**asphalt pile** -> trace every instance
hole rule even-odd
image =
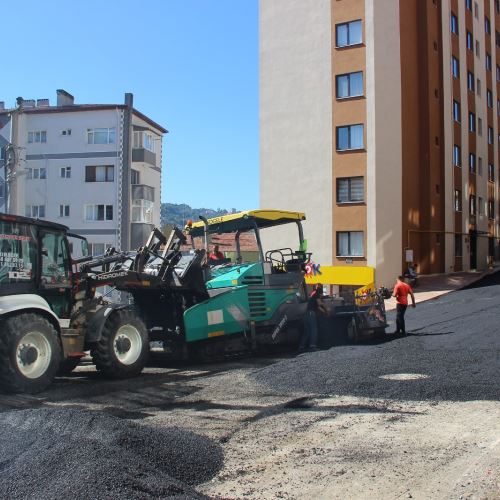
[[[439,299],[419,304],[415,310],[410,309],[407,314],[407,329],[410,333],[408,337],[403,338],[388,334],[384,340],[355,345],[338,346],[328,350],[303,354],[256,370],[250,377],[267,388],[289,394],[350,395],[373,398],[411,400],[446,400],[459,401],[482,400],[500,400],[500,365],[497,358],[500,348],[500,336],[498,330],[500,303],[500,285],[486,288],[456,292]],[[394,313],[388,315],[389,321],[394,322]]]
[[[205,437],[174,427],[160,428],[134,423],[97,412],[64,409],[58,410],[35,409],[0,413],[0,498],[47,500],[65,498],[92,499],[197,499],[206,498],[195,490],[194,486],[212,478],[222,468],[223,456],[220,447]]]

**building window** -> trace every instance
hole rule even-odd
[[[500,99],[498,100],[497,101],[497,115],[500,116]]]
[[[481,96],[481,82],[479,78],[477,78],[476,83],[476,87],[477,95],[480,96]]]
[[[149,224],[153,222],[153,214],[154,204],[152,201],[140,199],[133,199],[132,202],[132,222],[139,223],[149,223]]]
[[[486,34],[491,34],[491,25],[490,20],[486,15],[485,18],[485,30]]]
[[[469,156],[469,169],[471,173],[475,173],[476,169],[476,157],[474,153],[470,153]]]
[[[488,208],[488,218],[490,219],[494,219],[495,215],[494,206],[494,200],[489,199],[488,202],[487,206]]]
[[[360,44],[362,43],[362,24],[361,20],[358,20],[336,25],[336,47],[342,47]]]
[[[115,128],[95,128],[93,129],[87,129],[87,140],[88,144],[108,144],[115,143]]]
[[[336,76],[336,95],[338,99],[352,97],[362,96],[364,92],[363,87],[363,72],[352,72],[354,73],[345,74]]]
[[[484,215],[484,206],[483,199],[482,197],[478,197],[477,209],[479,217]]]
[[[452,74],[454,78],[459,78],[459,62],[457,58],[453,56],[452,57]]]
[[[453,13],[451,15],[451,32],[457,35],[458,35],[458,20],[457,16]]]
[[[460,123],[460,103],[454,100],[453,103],[453,118],[455,122]]]
[[[364,255],[363,242],[363,232],[359,231],[341,231],[336,233],[337,239],[337,257],[361,257]]]
[[[337,178],[337,203],[354,203],[363,202],[364,198],[364,181],[363,177],[351,177],[347,178]]]
[[[60,177],[68,179],[71,178],[71,166],[67,166],[65,167],[61,167],[60,170]]]
[[[476,130],[476,122],[475,113],[471,112],[469,112],[469,132],[475,132]]]
[[[90,255],[95,256],[104,255],[107,249],[111,248],[112,246],[111,244],[99,243],[88,243],[89,253]]]
[[[467,10],[472,11],[472,0],[465,0],[465,5]]]
[[[454,247],[455,257],[462,257],[462,235],[458,234],[457,233],[454,237],[454,242],[455,240]]]
[[[140,184],[140,175],[139,171],[135,170],[136,169],[131,169],[131,183],[132,185],[136,185]]]
[[[46,179],[46,168],[42,167],[38,168],[28,168],[27,171],[26,175],[27,179]]]
[[[28,133],[28,143],[46,143],[47,141],[47,132],[45,131],[31,131],[29,132]]]
[[[59,204],[59,217],[69,217],[70,215],[70,205]]]
[[[480,43],[477,39],[475,45],[476,52],[476,56],[479,57],[480,57]]]
[[[499,48],[500,48],[500,34],[497,30],[495,33],[495,37],[496,47]]]
[[[496,67],[496,78],[497,82],[500,82],[500,67],[498,64]]]
[[[25,214],[27,217],[38,218],[44,218],[45,216],[45,205],[26,205],[25,210]]]
[[[138,148],[143,148],[148,150],[154,153],[155,151],[155,145],[158,138],[153,134],[149,132],[135,131],[134,134],[134,140],[133,147],[137,149]]]
[[[488,163],[488,181],[490,182],[494,182],[495,180],[494,170],[494,166],[492,163]]]
[[[494,107],[493,106],[493,95],[491,90],[487,89],[487,106],[490,108]]]
[[[493,143],[493,135],[494,137],[493,129],[492,127],[488,127],[488,144],[492,145]]]
[[[474,92],[475,88],[475,78],[473,73],[469,71],[468,70],[467,77],[467,82],[468,90]]]
[[[462,210],[462,204],[461,191],[456,189],[455,188],[454,195],[454,203],[455,211],[457,212],[461,212]]]
[[[102,166],[85,166],[85,182],[114,182],[114,166],[110,165],[104,165]]]
[[[478,157],[478,175],[482,176],[483,171],[482,164],[482,157]]]
[[[485,61],[486,69],[486,70],[491,71],[492,67],[491,55],[488,53],[486,53]]]
[[[66,129],[61,131],[61,136],[71,136],[71,129]]]
[[[497,14],[500,14],[500,0],[495,0],[495,10]]]
[[[477,130],[478,128],[478,133],[481,137],[482,133],[482,119],[480,118],[478,118],[477,124],[478,122]]]
[[[477,20],[479,16],[479,7],[477,2],[474,2],[474,15]]]
[[[466,43],[467,49],[472,51],[473,49],[473,37],[471,32],[467,31],[466,34]]]
[[[358,124],[354,125],[337,127],[336,131],[337,133],[337,150],[341,151],[348,150],[363,149],[364,145],[364,128],[363,124]]]
[[[471,216],[475,216],[476,214],[476,196],[471,194],[469,200],[469,211]]]
[[[95,205],[85,205],[85,221],[109,221],[113,220],[113,205],[97,204]]]
[[[453,150],[453,165],[459,167],[461,167],[461,150],[460,146],[456,145],[454,145]]]

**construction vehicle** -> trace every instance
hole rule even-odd
[[[47,388],[59,370],[70,371],[88,350],[99,372],[117,378],[132,376],[141,372],[148,357],[150,340],[160,340],[177,359],[193,355],[206,359],[228,350],[256,349],[260,343],[281,343],[285,324],[299,322],[306,300],[301,264],[308,258],[305,253],[289,249],[272,251],[263,256],[261,246],[258,262],[243,262],[240,255],[235,263],[212,266],[207,265],[206,248],[185,250],[187,236],[176,227],[168,239],[157,229],[153,230],[145,246],[134,252],[116,252],[113,248],[101,257],[85,256],[77,260],[71,260],[69,237],[79,238],[84,250],[86,239],[69,234],[67,227],[54,223],[0,213],[0,388],[9,391],[35,393]],[[303,242],[301,222],[303,214],[272,211],[255,211],[239,214],[228,221],[211,222],[190,228],[193,241],[199,234],[206,238],[212,230],[227,230],[226,222],[234,232],[237,246],[241,232],[252,231],[259,242],[259,228],[296,222],[299,232],[299,246]],[[132,299],[122,303],[112,303],[96,295],[96,289],[107,285],[128,293]],[[220,337],[230,337],[231,342],[221,343]]]
[[[184,231],[174,227],[168,238],[155,228],[142,248],[131,252],[119,252],[112,248],[105,255],[96,257],[85,255],[86,239],[68,233],[68,228],[58,224],[0,213],[0,387],[9,391],[34,393],[43,390],[51,383],[58,371],[70,371],[89,350],[98,372],[113,378],[123,378],[140,374],[147,361],[151,341],[159,342],[173,359],[213,360],[233,353],[254,352],[271,345],[296,344],[299,340],[308,297],[305,280],[305,269],[311,258],[302,230],[303,213],[255,209],[189,224]],[[260,233],[283,225],[295,226],[297,235],[290,247],[264,249]],[[207,257],[211,239],[223,236],[233,243],[232,257],[212,261]],[[116,304],[95,293],[105,285],[125,294],[125,301]],[[80,239],[84,257],[73,261],[70,254],[70,237]],[[249,235],[256,244],[253,252],[242,251],[241,241]]]

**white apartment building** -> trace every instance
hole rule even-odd
[[[125,94],[125,104],[75,104],[73,96],[63,90],[57,90],[57,106],[51,106],[48,99],[29,100],[18,98],[16,107],[8,110],[0,101],[0,146],[3,150],[0,166],[0,211],[55,221],[68,226],[72,231],[87,238],[95,255],[102,253],[110,246],[124,250],[138,247],[144,243],[152,228],[160,224],[162,137],[168,131],[134,108],[132,94]]]

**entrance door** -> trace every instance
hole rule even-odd
[[[470,243],[470,269],[477,269],[477,232],[473,230],[474,231],[470,231],[469,235]]]

